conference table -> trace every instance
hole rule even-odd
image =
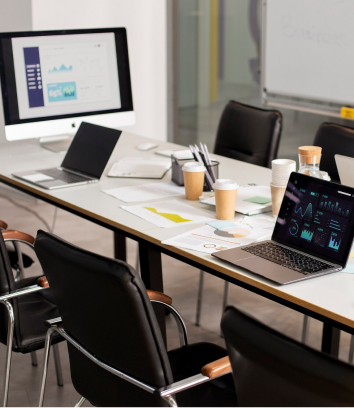
[[[64,158],[64,153],[54,153],[41,147],[36,140],[2,143],[0,150],[0,181],[5,184],[25,193],[98,224],[114,232],[114,253],[116,258],[126,260],[126,237],[138,241],[139,249],[141,276],[145,284],[146,288],[163,292],[163,276],[161,260],[161,254],[165,254],[252,292],[323,322],[322,351],[338,356],[340,335],[340,329],[354,335],[354,276],[346,273],[336,273],[287,285],[279,285],[250,272],[220,261],[208,254],[161,244],[162,241],[193,229],[205,224],[192,224],[169,228],[161,228],[121,208],[122,205],[129,205],[101,191],[103,190],[134,185],[140,185],[155,182],[165,182],[171,179],[171,170],[160,180],[132,179],[107,177],[108,172],[114,162],[125,157],[153,157],[155,150],[177,150],[185,148],[179,145],[155,140],[123,132],[100,181],[97,183],[55,190],[46,190],[15,178],[10,174],[17,172],[59,166]],[[220,162],[219,171],[219,178],[232,178],[242,185],[250,183],[269,186],[272,170],[216,155],[210,155]],[[216,217],[214,208],[196,201],[188,201],[182,196],[167,198],[181,201],[207,212],[212,217]],[[139,151],[135,146],[146,142],[158,142],[159,148],[147,151]],[[164,311],[156,307],[156,313],[163,335],[166,340]]]

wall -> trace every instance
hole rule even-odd
[[[134,107],[136,114],[136,124],[126,129],[133,133],[162,140],[167,140],[167,72],[166,39],[167,21],[166,0],[59,0],[32,0],[32,23],[30,19],[29,0],[0,0],[0,18],[11,22],[5,27],[10,30],[28,30],[32,24],[33,30],[113,27],[122,26],[127,27],[132,82]],[[18,15],[12,27],[12,19],[5,17],[10,12],[15,14],[15,9],[20,10]],[[3,136],[3,127],[0,121],[0,140]],[[22,20],[20,16],[28,16]]]

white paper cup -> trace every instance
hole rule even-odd
[[[276,186],[286,186],[291,172],[296,171],[296,163],[294,160],[284,159],[276,159],[272,161],[272,181],[271,183]]]
[[[198,200],[200,195],[202,195],[203,191],[205,174],[206,168],[198,162],[187,162],[182,168],[186,195],[186,199],[191,200]]]
[[[216,212],[216,218],[220,220],[233,220],[235,216],[235,209],[237,197],[237,190],[239,186],[235,181],[228,179],[217,179],[213,186],[215,194]]]

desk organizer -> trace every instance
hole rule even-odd
[[[171,157],[172,163],[172,181],[179,186],[184,186],[183,172],[182,169],[183,165],[187,162],[193,161],[195,160],[191,159],[180,160],[176,158],[172,155]],[[218,161],[212,160],[212,165],[210,166],[206,166],[210,171],[210,167],[212,167],[216,178],[217,179],[219,175],[219,163]],[[204,191],[210,191],[207,186],[205,182],[204,185]]]

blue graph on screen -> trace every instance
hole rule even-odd
[[[301,218],[307,217],[308,218],[312,218],[312,203],[309,203],[306,208],[304,212],[303,209],[303,207],[298,204],[296,206],[294,210],[295,214],[301,216]]]
[[[311,241],[313,236],[314,232],[309,230],[303,229],[302,233],[301,234],[301,238],[302,238],[308,241]]]
[[[48,70],[48,73],[52,73],[65,72],[72,71],[73,69],[72,65],[69,65],[68,67],[63,64],[60,65],[59,69],[54,66],[53,68]]]
[[[328,246],[330,247],[328,248],[331,248],[335,250],[338,250],[340,246],[341,240],[339,239],[336,240],[335,237],[331,236],[330,241]]]

